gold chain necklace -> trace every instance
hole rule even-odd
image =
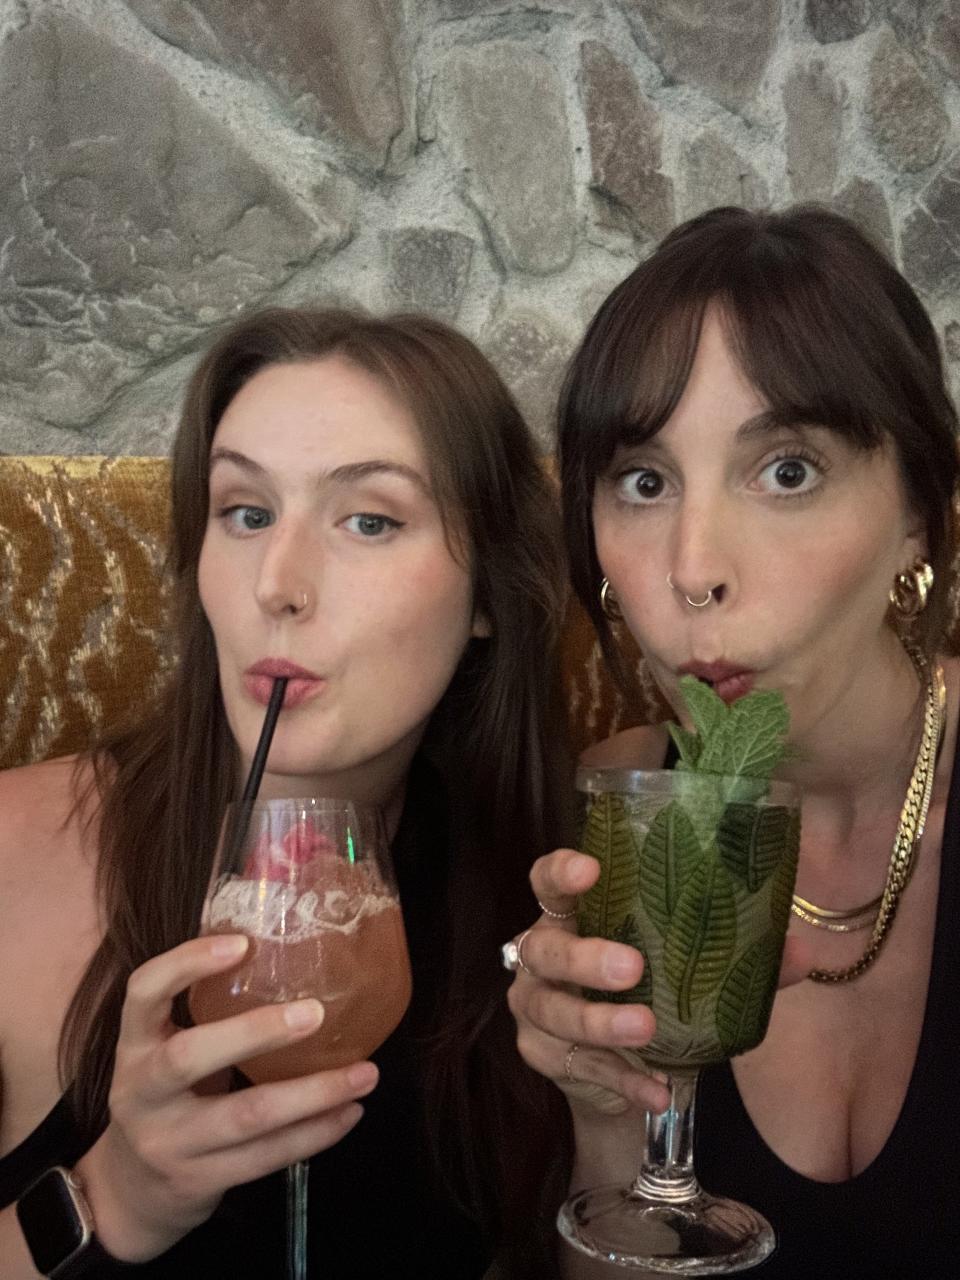
[[[901,896],[912,874],[917,849],[923,833],[932,793],[936,758],[943,735],[946,695],[942,667],[938,665],[933,670],[920,650],[905,641],[905,646],[925,687],[924,719],[919,749],[908,786],[895,837],[884,889],[880,897],[870,941],[861,957],[851,966],[840,970],[814,969],[807,975],[811,980],[823,983],[847,982],[861,975],[876,959],[893,923]],[[830,920],[854,919],[873,910],[873,902],[852,911],[833,913],[795,897],[793,903],[794,912],[802,919],[815,912],[826,919],[818,926],[830,928]],[[845,932],[854,931],[848,926],[832,931]]]
[[[793,894],[791,908],[793,914],[811,926],[837,933],[848,933],[857,932],[874,924],[882,899],[882,893],[863,906],[844,910],[832,910],[818,906],[797,894]]]

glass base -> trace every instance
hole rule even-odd
[[[769,1223],[758,1213],[741,1203],[700,1193],[678,1204],[651,1199],[627,1185],[598,1187],[575,1194],[560,1209],[557,1225],[561,1235],[582,1253],[625,1267],[643,1269],[655,1274],[697,1276],[733,1274],[759,1264],[773,1252],[777,1241]]]

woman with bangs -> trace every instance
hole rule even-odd
[[[593,620],[608,662],[628,693],[636,680],[617,643],[629,630],[664,701],[666,714],[690,726],[678,688],[685,673],[707,681],[728,705],[753,689],[781,690],[789,709],[791,754],[777,774],[798,784],[803,796],[802,840],[790,935],[768,1035],[755,1050],[701,1074],[695,1165],[705,1190],[746,1202],[774,1224],[779,1248],[755,1273],[775,1280],[952,1274],[960,1245],[954,1085],[960,1071],[954,992],[960,979],[960,777],[956,774],[960,665],[948,652],[957,477],[956,414],[945,387],[936,332],[908,283],[854,225],[825,209],[798,207],[777,215],[717,208],[676,229],[602,304],[570,366],[560,405],[559,446],[566,537],[575,591]],[[653,1014],[643,1004],[591,1003],[574,994],[579,985],[624,992],[640,980],[643,957],[629,946],[576,936],[572,908],[597,875],[596,860],[564,849],[536,862],[531,880],[544,913],[523,940],[523,962],[509,994],[524,1059],[565,1091],[577,1136],[571,1189],[633,1180],[646,1111],[664,1111],[669,1099],[663,1082],[629,1067],[615,1049],[644,1046],[653,1034]],[[631,728],[586,752],[588,764],[658,770],[674,763],[663,724]],[[571,1254],[562,1264],[570,1277],[607,1273],[604,1265]],[[909,797],[933,788],[922,843]]]
[[[503,382],[469,340],[424,316],[371,317],[339,311],[271,310],[234,324],[202,360],[189,386],[173,456],[171,549],[178,658],[160,705],[88,756],[27,766],[0,776],[0,1102],[0,1270],[5,1280],[35,1278],[34,1258],[64,1233],[57,1280],[119,1275],[266,1279],[285,1276],[283,1166],[311,1157],[311,1275],[359,1280],[399,1273],[480,1278],[497,1254],[509,1275],[543,1275],[533,1258],[540,1175],[565,1115],[558,1094],[521,1063],[504,997],[508,977],[491,962],[505,929],[519,929],[534,907],[526,877],[532,858],[563,841],[567,774],[557,756],[555,643],[564,594],[556,507],[528,432]],[[222,814],[247,777],[264,717],[261,670],[294,665],[312,680],[310,698],[284,704],[266,762],[260,796],[329,795],[381,805],[391,835],[415,990],[406,1018],[370,1061],[290,1080],[230,1089],[231,1066],[305,1038],[324,1016],[316,1000],[262,1007],[204,1027],[185,1023],[181,996],[193,983],[238,963],[197,931]],[[67,1203],[47,1215],[45,1240],[27,1239],[12,1205],[38,1183],[64,1197],[80,1183],[95,1225],[91,1239],[70,1241]]]

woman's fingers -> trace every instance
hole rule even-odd
[[[150,1057],[150,1068],[140,1090],[142,1099],[160,1103],[190,1089],[200,1081],[220,1070],[303,1039],[322,1025],[324,1010],[319,1001],[310,998],[284,1004],[269,1004],[214,1022],[176,1031],[165,1040]]]
[[[522,1037],[525,1023],[547,1035],[563,1041],[588,1043],[604,1047],[641,1047],[651,1039],[655,1031],[655,1019],[650,1009],[643,1005],[588,1001],[561,988],[538,982],[522,985],[518,982],[509,990],[508,999],[512,1010],[519,1023]]]
[[[211,935],[190,940],[147,961],[131,974],[121,1019],[121,1036],[131,1044],[154,1039],[167,1028],[172,1000],[196,981],[223,972],[239,962],[249,946],[249,939],[242,935]]]
[[[194,1174],[197,1180],[218,1187],[233,1186],[255,1180],[285,1166],[307,1159],[339,1142],[362,1118],[364,1110],[359,1102],[349,1102],[339,1107],[256,1138],[227,1150],[217,1151],[196,1160]]]
[[[612,991],[627,990],[639,983],[645,962],[639,951],[627,945],[598,938],[581,938],[567,930],[544,922],[530,930],[523,944],[523,959],[528,973],[544,981],[573,984]]]
[[[577,896],[592,887],[599,875],[600,865],[597,859],[570,849],[561,849],[537,859],[531,870],[530,877],[532,888],[537,899],[557,912],[564,912],[575,908]]]
[[[359,1062],[347,1067],[319,1072],[309,1076],[242,1089],[204,1103],[202,1110],[198,1109],[184,1153],[188,1155],[198,1154],[222,1148],[246,1147],[269,1135],[328,1118],[335,1129],[341,1122],[341,1113],[358,1099],[370,1093],[378,1082],[378,1070],[371,1062]]]

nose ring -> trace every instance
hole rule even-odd
[[[308,597],[306,591],[301,590],[300,595],[300,603],[292,605],[293,612],[297,614],[304,611],[308,602]]]
[[[691,607],[699,609],[707,606],[714,599],[714,588],[708,589],[705,596],[702,600],[696,600],[692,598],[675,585],[672,579],[672,574],[668,573],[666,580],[667,584],[671,590],[682,596],[686,603]]]

